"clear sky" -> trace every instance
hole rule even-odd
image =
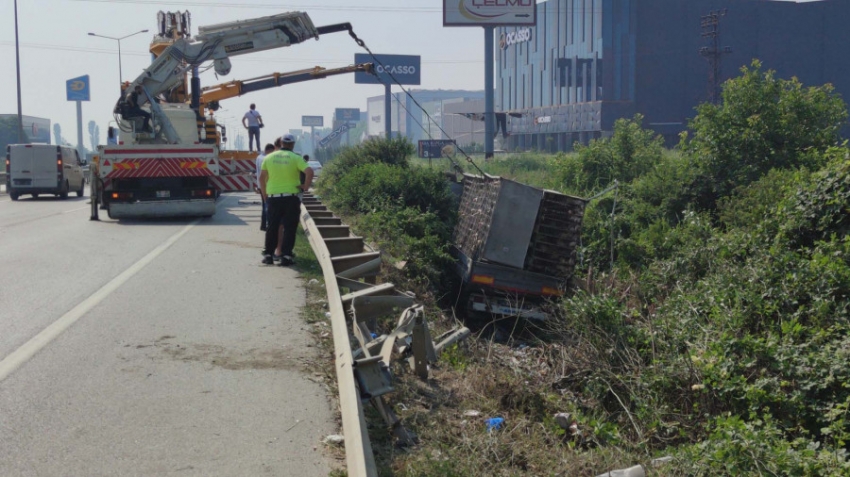
[[[157,11],[189,10],[192,15],[192,32],[196,35],[198,26],[271,15],[291,11],[306,11],[317,26],[346,22],[352,23],[355,31],[375,53],[417,55],[422,57],[421,85],[412,88],[481,90],[484,82],[483,28],[443,28],[442,23],[442,2],[438,0],[364,0],[358,3],[347,0],[186,0],[179,2],[148,0],[18,0],[18,18],[20,31],[23,114],[47,118],[61,125],[64,138],[76,144],[76,103],[66,101],[65,80],[88,74],[92,85],[91,101],[83,103],[83,130],[92,119],[100,125],[102,142],[117,97],[118,65],[117,42],[86,35],[90,32],[118,38],[146,28],[151,31],[120,41],[124,80],[135,79],[150,61],[148,47],[156,27]],[[323,115],[328,126],[335,107],[366,109],[366,98],[383,94],[383,85],[355,85],[353,74],[257,92],[222,102],[219,118],[230,128],[241,128],[240,121],[249,104],[255,102],[265,121],[263,142],[292,128],[301,128],[301,115]],[[203,86],[317,66],[332,68],[352,64],[355,53],[363,52],[346,33],[337,33],[291,47],[232,58],[233,67],[229,76],[217,78],[211,70],[201,76]],[[16,114],[16,95],[13,0],[1,0],[0,12],[0,114]],[[88,137],[84,131],[85,146],[90,147]]]

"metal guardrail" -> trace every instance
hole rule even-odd
[[[336,367],[346,454],[347,471],[350,477],[377,476],[377,471],[364,417],[363,410],[356,387],[352,370],[354,364],[339,287],[337,285],[331,254],[320,230],[305,205],[301,205],[301,222],[314,253],[322,268],[325,280],[334,341]],[[347,232],[347,226],[339,232]],[[310,203],[309,199],[305,198],[306,203]]]
[[[353,236],[348,227],[316,198],[308,195],[302,201],[300,220],[313,251],[323,270],[335,350],[335,366],[337,375],[348,477],[372,477],[378,474],[363,412],[363,403],[370,402],[392,430],[394,438],[401,446],[416,443],[416,437],[407,431],[383,397],[394,390],[388,365],[394,354],[408,360],[412,369],[422,379],[428,379],[428,363],[434,363],[442,350],[469,335],[468,328],[451,330],[438,338],[438,345],[432,340],[422,306],[414,304],[413,296],[396,291],[392,283],[377,284],[376,279],[381,267],[381,253],[367,246],[362,237]],[[377,330],[377,318],[403,310],[393,332],[379,336],[370,330]],[[352,349],[352,334],[360,347]],[[350,319],[351,333],[347,330]],[[341,289],[348,290],[343,296]]]

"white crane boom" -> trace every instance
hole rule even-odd
[[[178,134],[156,101],[150,100],[182,83],[185,74],[205,62],[213,60],[215,70],[218,75],[225,76],[229,74],[231,69],[230,57],[289,46],[300,43],[310,38],[319,38],[319,32],[306,12],[290,12],[282,14],[254,19],[223,23],[199,28],[199,34],[192,39],[180,38],[167,48],[130,85],[126,92],[132,92],[137,84],[142,87],[156,122],[161,126],[160,132],[167,143],[177,143],[179,139]],[[116,113],[123,113],[125,98],[121,97],[116,107]]]

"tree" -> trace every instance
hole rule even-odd
[[[93,151],[96,150],[100,142],[100,132],[99,127],[93,119],[88,124],[88,129],[90,140],[91,148]]]
[[[58,123],[54,123],[53,128],[55,144],[60,145],[64,144],[64,143],[61,130],[61,125]]]
[[[803,166],[818,167],[815,163],[829,147],[838,145],[841,141],[839,134],[848,117],[845,103],[829,84],[816,87],[804,87],[796,77],[789,80],[777,78],[773,70],[763,71],[761,62],[754,60],[751,66],[741,68],[742,76],[729,80],[724,84],[722,94],[723,102],[719,105],[704,103],[697,108],[698,114],[689,124],[694,136],[683,135],[680,146],[699,168],[701,189],[698,204],[700,208],[713,209],[718,199],[727,196],[737,188],[754,182],[772,169],[789,169]]]

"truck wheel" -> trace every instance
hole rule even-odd
[[[69,182],[66,180],[62,189],[59,195],[60,199],[64,200],[68,198],[68,196],[70,188]]]
[[[106,208],[107,214],[110,219],[113,219],[112,213],[111,212],[111,208],[109,204],[106,204]]]
[[[19,197],[19,194],[16,192],[10,192],[10,194],[9,194],[12,201],[17,201]]]
[[[76,196],[79,197],[83,197],[84,193],[85,181],[85,179],[82,179],[81,181],[79,190],[76,191]]]

